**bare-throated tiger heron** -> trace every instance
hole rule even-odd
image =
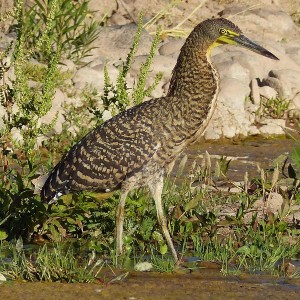
[[[42,189],[41,197],[48,202],[64,194],[86,190],[104,193],[121,189],[121,195],[116,215],[116,250],[118,255],[122,252],[124,211],[125,201],[129,191],[142,186],[148,186],[155,202],[158,220],[172,255],[177,261],[178,257],[168,230],[162,204],[163,179],[170,167],[187,146],[196,140],[204,131],[214,111],[218,90],[219,76],[210,59],[211,48],[225,44],[230,44],[244,47],[269,58],[274,59],[279,59],[267,50],[245,37],[237,26],[227,19],[219,18],[206,20],[197,25],[188,37],[182,48],[173,72],[167,96],[148,101],[122,112],[94,129],[69,150],[51,172]]]

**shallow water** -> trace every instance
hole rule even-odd
[[[186,167],[188,170],[194,161],[200,164],[204,157],[206,150],[212,158],[212,164],[214,167],[214,161],[223,156],[231,160],[227,174],[227,178],[233,181],[243,181],[246,170],[247,171],[250,179],[256,176],[259,176],[258,165],[262,168],[269,168],[275,160],[280,156],[290,154],[295,147],[295,141],[291,139],[269,139],[255,138],[237,142],[206,142],[204,143],[198,142],[188,148],[186,152],[188,156]]]
[[[5,283],[0,285],[1,299],[11,300],[16,299],[32,300],[39,299],[46,299],[50,300],[55,299],[65,300],[70,299],[127,299],[136,300],[141,299],[145,300],[156,299],[241,299],[299,299],[300,291],[300,279],[279,278],[268,276],[251,276],[247,275],[233,276],[225,276],[221,275],[219,270],[214,270],[204,269],[199,271],[190,273],[157,273],[153,272],[147,273],[129,272],[128,276],[122,281],[108,284],[99,281],[97,284],[88,284],[44,283],[33,283],[17,282]]]

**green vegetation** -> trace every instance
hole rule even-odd
[[[142,30],[143,30],[142,21],[142,14],[139,20],[137,31],[133,41],[133,44],[128,54],[125,62],[123,62],[119,68],[119,73],[115,86],[111,81],[106,67],[105,70],[105,84],[102,99],[105,110],[112,111],[113,115],[122,111],[130,106],[142,103],[145,97],[149,96],[159,83],[162,77],[162,73],[157,73],[153,83],[147,86],[147,80],[156,50],[160,40],[160,34],[159,30],[153,40],[151,48],[145,62],[141,64],[139,74],[136,82],[131,91],[127,85],[126,78],[133,62],[134,56],[137,50]],[[96,110],[92,110],[93,114],[97,115],[101,119],[102,115]]]
[[[27,37],[24,41],[24,45],[27,49],[31,49],[33,55],[41,61],[49,61],[51,54],[48,50],[48,45],[44,43],[43,35],[47,37],[52,45],[54,50],[60,50],[60,54],[65,58],[71,59],[76,63],[81,63],[83,58],[89,56],[89,52],[94,48],[91,44],[97,38],[97,29],[101,22],[96,22],[88,17],[93,13],[88,7],[89,0],[85,0],[78,2],[74,2],[67,0],[34,0],[32,6],[22,14],[22,23],[17,23],[22,25],[22,33]],[[37,39],[39,42],[39,47],[35,47]],[[24,1],[18,1],[22,6]]]
[[[289,100],[279,97],[271,98],[269,99],[261,96],[260,107],[257,113],[260,116],[262,116],[276,119],[280,118],[284,118],[286,112],[287,112],[290,102]]]
[[[30,9],[24,9],[22,0],[17,0],[14,10],[5,16],[16,19],[17,42],[0,54],[0,104],[5,108],[4,128],[0,133],[0,273],[9,279],[40,280],[74,282],[91,282],[103,277],[102,270],[113,265],[131,268],[133,261],[151,260],[155,270],[169,272],[177,268],[170,256],[157,222],[155,206],[147,189],[139,189],[128,195],[124,231],[124,255],[117,260],[114,248],[115,211],[119,197],[118,192],[104,201],[94,194],[84,193],[63,196],[51,207],[41,201],[39,195],[34,192],[34,183],[41,174],[47,173],[66,150],[90,128],[82,124],[84,119],[89,126],[103,123],[105,112],[115,114],[144,100],[157,85],[162,75],[158,74],[151,84],[147,79],[159,40],[160,32],[155,36],[147,59],[142,65],[133,90],[128,89],[126,78],[133,62],[142,28],[141,17],[133,44],[125,62],[120,64],[117,82],[113,84],[106,69],[103,96],[88,87],[81,93],[82,107],[69,107],[63,134],[51,136],[41,144],[36,143],[39,137],[49,135],[56,118],[48,125],[39,125],[38,120],[49,112],[56,87],[63,85],[69,94],[73,92],[65,82],[71,75],[58,70],[59,61],[67,57],[79,65],[92,48],[92,42],[96,36],[96,23],[85,20],[88,14],[88,1],[83,1],[83,6],[71,5],[71,1],[55,0],[35,1]],[[286,189],[281,189],[278,168],[269,173],[262,171],[261,176],[250,182],[246,175],[244,185],[238,186],[241,192],[236,194],[210,189],[219,178],[226,179],[226,174],[230,161],[223,157],[215,162],[206,154],[201,164],[194,164],[182,183],[182,173],[186,160],[182,161],[178,177],[168,179],[164,187],[163,198],[169,227],[181,256],[195,256],[201,259],[220,263],[224,274],[235,272],[264,272],[285,275],[284,270],[280,267],[285,260],[296,258],[300,251],[299,238],[299,227],[288,219],[289,209],[292,202],[299,204],[299,150],[295,150],[293,157],[294,163],[289,166],[287,176],[290,182]],[[255,210],[255,203],[261,199],[267,204],[271,193],[275,191],[283,196],[285,205],[279,212],[271,212],[266,209]],[[81,128],[75,136],[70,136],[67,129],[73,125]],[[234,214],[228,215],[222,209],[223,204],[232,205]],[[19,141],[12,140],[12,133],[17,131],[21,137]],[[277,117],[283,111],[280,107],[274,113]],[[38,83],[30,86],[30,79]],[[248,188],[251,182],[256,188]],[[126,277],[126,272],[118,280]],[[39,63],[33,64],[33,58]],[[103,104],[100,110],[99,101]]]
[[[95,280],[102,269],[106,264],[103,260],[97,260],[93,252],[88,258],[79,259],[79,258],[75,256],[74,249],[69,247],[65,249],[61,244],[56,245],[52,248],[45,245],[37,249],[38,250],[33,252],[34,248],[26,251],[23,247],[22,242],[19,238],[15,246],[12,244],[8,245],[6,250],[9,254],[10,258],[9,260],[2,260],[2,274],[9,279],[14,280],[18,279],[22,280],[31,281],[41,280],[48,281],[83,282],[91,282]],[[5,248],[3,245],[1,249]]]

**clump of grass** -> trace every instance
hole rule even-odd
[[[280,118],[284,118],[285,115],[288,109],[290,102],[290,100],[282,98],[283,97],[276,97],[268,98],[262,97],[260,103],[260,107],[257,113],[260,116],[272,118],[276,119]]]
[[[151,260],[153,267],[154,270],[158,272],[172,272],[177,268],[176,263],[172,257],[169,257],[152,254],[151,256]]]
[[[94,252],[90,257],[83,258],[75,254],[74,248],[63,246],[61,243],[50,247],[46,245],[41,247],[35,252],[26,251],[22,246],[15,246],[11,244],[9,248],[5,250],[10,254],[8,255],[1,254],[1,264],[0,271],[7,279],[14,280],[39,281],[46,281],[75,282],[92,282],[96,280],[99,274],[106,263],[102,259],[96,259]]]

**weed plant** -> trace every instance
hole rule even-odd
[[[11,16],[15,18],[17,38],[15,44],[11,44],[2,54],[0,58],[1,70],[0,101],[5,110],[5,114],[3,118],[4,126],[0,134],[1,157],[2,165],[0,188],[0,201],[1,205],[0,220],[0,226],[9,238],[20,235],[26,236],[33,231],[37,221],[45,214],[46,208],[35,195],[32,181],[39,176],[38,171],[40,167],[41,155],[34,149],[38,136],[47,133],[54,124],[40,125],[38,120],[48,112],[52,104],[52,100],[56,86],[57,66],[60,56],[60,47],[54,49],[49,35],[54,27],[54,17],[57,12],[57,1],[52,2],[48,10],[48,17],[43,34],[36,39],[30,48],[26,48],[25,43],[26,31],[24,31],[24,4],[23,0],[17,0]],[[43,74],[39,85],[35,87],[30,87],[29,83],[28,64],[34,52],[42,48],[48,53],[50,58],[43,70]],[[20,137],[19,141],[12,140],[12,132],[18,132]]]
[[[145,62],[141,64],[138,76],[136,82],[133,87],[129,90],[126,79],[133,62],[134,56],[137,50],[143,28],[143,21],[141,13],[139,20],[136,34],[135,35],[132,46],[125,61],[119,67],[119,72],[115,85],[111,80],[106,67],[104,69],[105,83],[103,93],[101,97],[104,109],[100,110],[96,107],[92,105],[92,106],[88,108],[93,115],[97,118],[97,124],[101,124],[103,121],[103,113],[108,110],[114,115],[128,108],[128,107],[142,103],[146,97],[150,96],[153,91],[157,86],[161,79],[163,74],[161,72],[155,75],[154,82],[147,87],[150,69],[160,40],[160,34],[159,30],[154,38],[148,55]]]
[[[289,100],[279,97],[273,97],[269,99],[262,97],[260,103],[260,107],[257,113],[260,116],[262,116],[276,119],[280,118],[284,118],[285,115],[288,109],[290,102]]]
[[[22,30],[26,36],[26,40],[24,42],[24,46],[28,49],[34,50],[33,56],[40,61],[49,61],[51,57],[46,45],[41,44],[39,48],[35,48],[36,40],[40,40],[42,36],[46,34],[54,49],[60,49],[61,55],[65,58],[71,59],[76,63],[83,63],[84,58],[90,55],[90,51],[96,47],[93,44],[97,37],[98,28],[101,22],[97,22],[90,18],[92,11],[88,8],[89,0],[85,0],[78,2],[74,2],[67,0],[34,0],[32,6],[23,14]],[[49,18],[49,11],[53,7],[56,12],[52,15],[53,23],[51,30],[48,30]]]

